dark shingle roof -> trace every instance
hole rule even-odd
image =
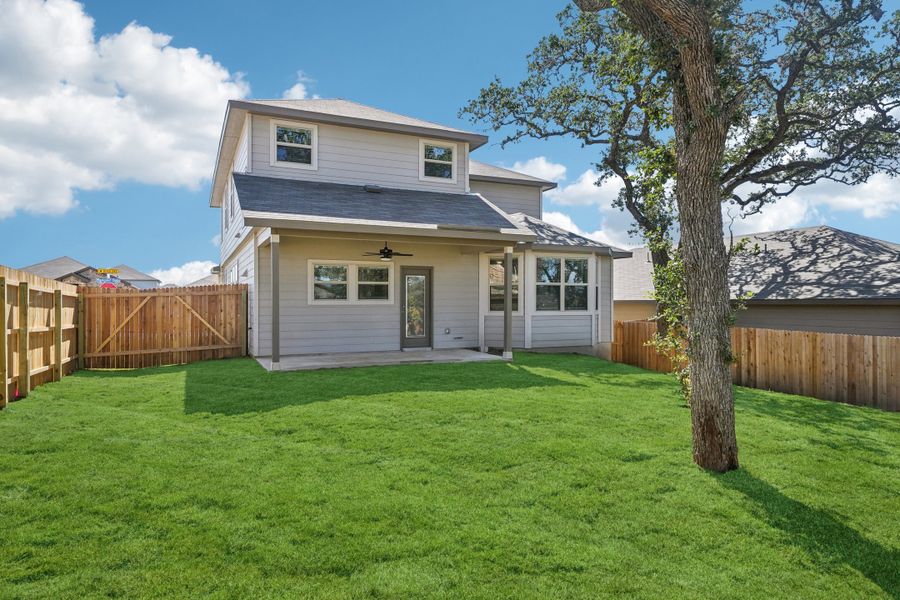
[[[50,279],[56,279],[90,268],[89,266],[67,256],[62,256],[50,260],[24,267],[21,270],[43,277]]]
[[[313,216],[340,219],[501,229],[516,229],[516,224],[505,217],[476,194],[460,194],[381,188],[380,193],[367,192],[362,186],[304,181],[239,174],[233,174],[241,209],[247,211]]]
[[[469,170],[470,180],[499,181],[528,185],[538,186],[548,190],[557,187],[556,183],[508,169],[470,159],[469,162]]]
[[[512,220],[536,234],[537,238],[533,243],[540,246],[549,246],[563,248],[581,248],[601,250],[610,249],[612,256],[623,257],[631,256],[630,252],[592,240],[523,213],[515,213],[510,216]]]
[[[732,295],[753,292],[753,300],[809,300],[900,299],[900,245],[844,231],[826,225],[741,236],[759,251],[737,255],[733,260],[730,273]]]
[[[900,245],[826,226],[816,226],[737,236],[734,240],[747,239],[749,252],[737,254],[732,260],[729,276],[732,298],[750,292],[752,301],[790,302],[865,301],[900,300]],[[651,268],[647,268],[646,259],[639,259],[637,250],[634,258],[617,265],[614,286],[614,299],[649,299],[648,292],[653,289]],[[632,271],[630,279],[620,276],[619,268]]]

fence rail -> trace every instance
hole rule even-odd
[[[762,389],[766,389],[900,412],[900,337],[871,336],[734,327],[731,335],[736,361],[731,370],[735,384]],[[647,321],[616,321],[612,351],[612,360],[663,372],[672,369],[668,357],[658,355],[654,349],[646,345],[656,330],[656,323]]]
[[[77,287],[12,269],[0,265],[0,408],[5,407],[9,400],[27,396],[31,389],[46,382],[58,380],[75,369],[76,345],[76,325]]]
[[[139,368],[245,355],[247,350],[247,287],[243,285],[214,285],[185,288],[161,288],[145,290],[85,288],[81,290],[83,322],[79,363],[86,368]]]
[[[0,409],[10,401],[27,396],[31,389],[45,383],[58,380],[79,368],[137,368],[247,355],[247,285],[223,285],[182,288],[162,288],[149,290],[81,288],[0,265]]]

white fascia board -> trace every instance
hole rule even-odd
[[[499,241],[526,242],[534,240],[535,234],[515,228],[505,228],[497,230],[442,227],[435,224],[427,224],[372,220],[348,219],[310,215],[302,215],[253,211],[243,211],[244,223],[251,226],[342,232],[380,233],[391,235],[407,235],[450,238],[495,240]]]

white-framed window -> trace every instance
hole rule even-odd
[[[419,144],[419,179],[425,181],[438,181],[450,183],[456,183],[456,169],[455,162],[457,145],[453,143],[420,139]]]
[[[313,170],[317,169],[317,143],[318,139],[317,126],[313,124],[287,121],[270,120],[270,165],[275,166],[285,166]]]
[[[505,260],[503,256],[496,256],[488,258],[488,312],[503,312],[505,303]],[[514,255],[512,259],[512,313],[521,313],[520,298],[520,255]]]
[[[536,264],[536,285],[535,298],[537,311],[588,311],[588,277],[589,263],[588,258],[538,257]]]
[[[308,300],[310,304],[345,304],[349,303],[364,305],[393,304],[393,265],[382,262],[361,262],[312,259],[308,261]]]
[[[225,284],[233,284],[238,282],[239,263],[237,261],[227,268],[225,275]]]

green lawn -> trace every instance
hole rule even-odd
[[[381,598],[594,598],[603,596],[741,598],[815,597],[820,598],[900,597],[900,415],[781,394],[737,389],[737,419],[743,469],[720,477],[691,466],[689,418],[669,377],[586,357],[518,353],[515,363],[452,364],[268,374],[251,360],[230,360],[128,372],[83,372],[38,389],[0,413],[0,597],[159,596]]]

